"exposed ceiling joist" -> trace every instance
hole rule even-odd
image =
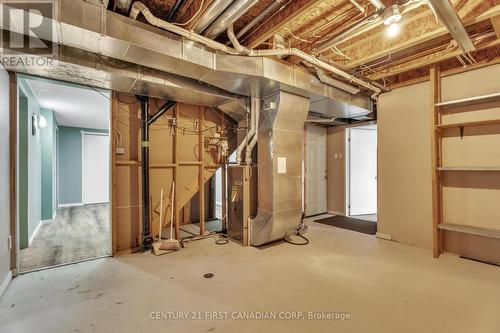
[[[242,43],[251,48],[255,48],[273,36],[276,32],[280,30],[293,20],[298,17],[306,11],[322,1],[324,0],[291,0],[286,6],[286,7],[261,26],[251,33],[248,39],[244,39]]]
[[[428,42],[434,39],[448,34],[448,30],[445,27],[436,25],[433,14],[428,11],[423,18],[410,22],[404,27],[405,31],[404,40],[394,43],[390,46],[387,45],[387,39],[384,31],[380,31],[372,36],[359,42],[350,45],[342,50],[354,60],[345,65],[349,68],[353,68],[363,64],[369,63],[388,56],[389,54],[393,54],[416,46],[420,44]],[[478,23],[496,16],[500,15],[500,6],[496,6],[474,18],[465,20],[463,25],[467,26]],[[365,45],[360,45],[367,41],[371,44],[377,46],[374,48],[370,48]],[[363,52],[364,56],[356,54],[360,49]],[[425,26],[425,30],[421,29]]]

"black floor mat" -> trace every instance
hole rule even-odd
[[[357,219],[341,216],[334,216],[323,219],[315,220],[315,222],[332,226],[340,228],[359,232],[371,235],[375,235],[377,231],[377,223],[375,222],[365,220]]]

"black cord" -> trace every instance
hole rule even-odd
[[[289,240],[287,238],[283,238],[284,241],[290,244],[300,246],[304,246],[309,244],[310,243],[309,239],[308,239],[304,236],[299,233],[298,233],[295,235],[301,238],[306,241],[303,243],[296,243]]]

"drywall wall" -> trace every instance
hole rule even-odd
[[[54,177],[56,168],[55,164],[56,158],[56,145],[57,123],[52,110],[41,110],[42,116],[46,119],[47,123],[46,127],[40,130],[42,138],[42,169],[41,173],[42,189],[41,203],[42,207],[41,216],[41,220],[51,220],[56,212],[56,178]]]
[[[25,145],[20,141],[27,140],[27,157],[26,161],[27,165],[28,182],[27,209],[28,214],[27,219],[27,226],[28,240],[31,238],[38,228],[42,219],[41,216],[41,198],[42,192],[41,188],[42,152],[42,140],[41,131],[37,129],[34,134],[31,129],[34,121],[33,116],[38,119],[41,113],[41,108],[29,86],[25,81],[19,81],[19,88],[27,99],[27,108],[19,108],[19,112],[26,112],[27,114],[20,116],[20,121],[27,118],[27,137],[19,135],[20,146]],[[20,249],[24,248],[28,245],[23,242],[25,235],[20,238]],[[19,161],[20,168],[22,161]],[[19,126],[25,126],[25,124]]]
[[[345,136],[345,126],[337,126],[328,128],[327,149],[327,159],[328,179],[327,183],[328,193],[328,211],[335,214],[345,215]]]
[[[425,82],[393,90],[380,96],[378,113],[379,135],[379,213],[378,218],[379,232],[391,235],[394,240],[431,249],[432,233],[431,145],[430,139],[431,123],[430,84]],[[500,211],[497,207],[500,200],[500,179],[498,174],[486,173],[465,174],[455,172],[444,175],[443,204],[444,222],[469,225],[500,230]],[[462,139],[457,128],[444,131],[443,148],[443,166],[500,166],[500,125],[493,125],[479,128],[466,128]],[[442,81],[442,101],[475,96],[500,92],[500,64],[445,77]],[[445,112],[443,116],[443,123],[500,118],[500,107],[494,107],[487,110],[470,110],[462,114]],[[461,237],[462,242],[474,242],[479,246],[486,246],[486,242],[480,243],[472,239],[465,240],[465,235],[449,234],[448,249],[454,252],[459,249],[457,237]]]
[[[378,163],[378,232],[391,235],[394,240],[404,243],[427,248],[431,248],[432,232],[431,164],[431,136],[430,93],[429,83],[427,82],[394,90],[379,97],[378,122],[378,148],[379,152]]]
[[[10,154],[9,150],[10,144],[10,121],[9,88],[9,76],[6,70],[0,64],[0,180],[0,212],[2,212],[0,215],[0,297],[1,297],[10,280],[11,276],[10,270],[11,264],[11,256],[8,247],[8,238],[10,235],[10,181]]]
[[[82,131],[106,133],[110,131],[104,130],[93,129],[74,127],[58,126],[58,167],[59,173],[58,177],[59,195],[59,205],[74,205],[82,204]]]

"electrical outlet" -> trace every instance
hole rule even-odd
[[[10,234],[7,238],[7,243],[8,251],[11,251],[12,247],[12,237]]]
[[[125,153],[125,149],[123,148],[116,148],[116,154],[119,155],[124,155]]]

